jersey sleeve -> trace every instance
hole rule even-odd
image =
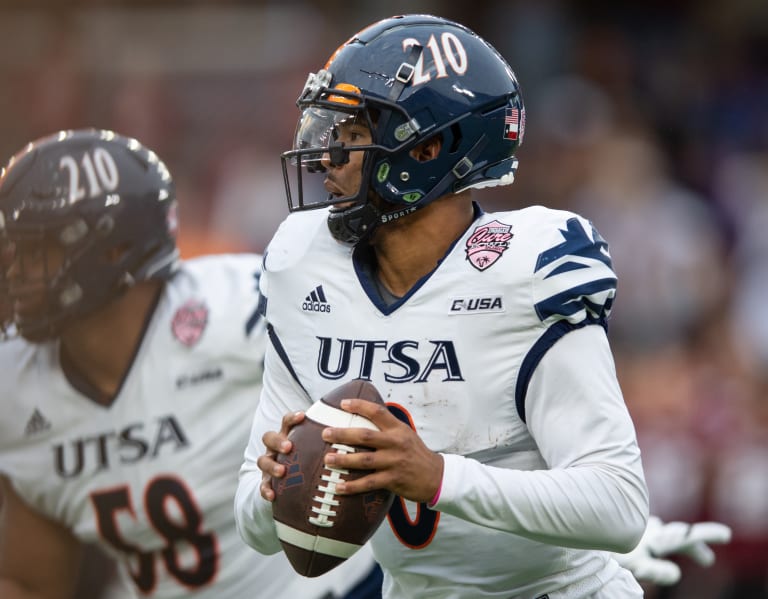
[[[533,301],[536,314],[542,323],[549,324],[564,320],[572,325],[598,323],[604,326],[611,310],[616,292],[617,279],[613,269],[607,243],[588,221],[572,213],[566,213],[566,222],[559,227],[549,246],[538,254],[533,272]]]
[[[540,246],[533,260],[531,286],[533,310],[541,332],[529,349],[520,365],[515,392],[517,412],[523,421],[527,420],[526,409],[529,382],[541,360],[560,338],[571,331],[592,324],[597,324],[607,330],[607,324],[616,294],[617,278],[613,269],[607,243],[589,221],[571,212],[559,211],[547,211],[536,223]]]
[[[235,498],[235,517],[239,533],[246,544],[262,553],[271,554],[281,550],[272,514],[272,505],[261,497],[260,488],[262,473],[257,464],[258,456],[265,454],[265,447],[261,439],[266,431],[280,431],[283,416],[291,411],[306,410],[312,403],[281,359],[279,351],[279,341],[271,331],[272,336],[267,347],[265,362],[265,373],[261,395],[253,420],[250,436],[244,455],[244,460],[239,472],[239,480]]]
[[[648,496],[633,424],[627,411],[616,379],[613,361],[605,333],[599,326],[586,326],[560,338],[543,357],[531,380],[528,401],[528,426],[547,465],[547,470],[522,471],[481,464],[475,460],[455,455],[444,455],[445,469],[442,492],[434,508],[481,525],[506,531],[537,541],[571,547],[609,550],[622,552],[631,550],[641,537],[648,515]]]
[[[210,326],[206,327],[205,348],[212,356],[226,355],[229,366],[238,369],[238,375],[244,380],[249,380],[254,384],[260,384],[266,338],[266,324],[259,309],[261,300],[259,282],[262,275],[262,256],[258,254],[223,254],[200,257],[187,261],[186,266],[193,280],[186,292],[199,297],[210,309]]]

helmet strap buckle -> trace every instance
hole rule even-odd
[[[468,157],[464,156],[453,168],[452,171],[455,176],[459,179],[464,178],[472,169],[474,165],[472,161]]]
[[[406,84],[412,79],[415,71],[415,66],[404,61],[399,67],[395,76],[395,79],[400,82]]]

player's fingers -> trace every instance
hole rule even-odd
[[[328,466],[344,469],[355,470],[377,470],[388,466],[380,457],[383,452],[375,451],[354,451],[350,452],[342,451],[327,452],[324,458],[324,462]]]
[[[648,581],[661,586],[667,586],[675,584],[680,580],[681,572],[679,566],[673,562],[665,560],[652,559],[643,560],[642,564],[633,569],[633,573],[636,578],[643,581]]]
[[[388,408],[384,405],[358,398],[342,399],[340,406],[346,411],[363,416],[375,424],[381,429],[396,423],[400,422],[389,412]]]
[[[711,566],[715,561],[715,553],[709,546],[702,542],[693,544],[686,552],[697,564],[706,567]]]
[[[717,522],[701,522],[693,525],[693,526],[688,536],[695,542],[702,542],[708,544],[722,544],[730,542],[732,534],[731,528],[724,524]]]
[[[275,477],[279,478],[285,475],[285,466],[277,462],[272,454],[265,454],[257,458],[257,465],[262,472],[264,476]]]
[[[269,431],[262,436],[262,441],[269,452],[276,454],[280,453],[285,454],[290,452],[292,448],[292,443],[287,439],[287,435],[283,432]]]
[[[291,412],[284,415],[282,420],[281,427],[281,432],[287,435],[290,430],[296,425],[302,421],[303,421],[305,417],[305,413],[301,411],[296,412]]]
[[[362,477],[352,480],[345,480],[336,484],[336,491],[342,495],[349,495],[361,493],[365,493],[381,489],[388,489],[393,490],[392,486],[389,482],[390,476],[384,472],[377,471]]]
[[[376,449],[387,444],[387,438],[381,432],[365,428],[339,428],[329,427],[322,430],[322,439],[327,442],[347,445],[351,446],[366,447]]]
[[[272,489],[271,478],[265,474],[262,478],[262,481],[260,485],[260,493],[263,498],[268,501],[273,501],[275,497],[274,489]]]

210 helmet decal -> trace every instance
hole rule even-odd
[[[463,25],[438,17],[427,15],[410,15],[385,19],[357,33],[335,52],[323,69],[310,75],[297,102],[301,112],[292,149],[281,154],[289,210],[296,211],[331,206],[328,223],[333,236],[342,241],[355,244],[378,226],[415,211],[443,195],[473,188],[511,184],[517,167],[515,152],[524,138],[524,107],[517,79],[509,65],[491,45]],[[326,192],[323,185],[328,168],[347,163],[352,152],[363,152],[361,181],[356,193],[345,195]],[[371,130],[371,143],[356,145],[340,134],[341,129],[353,123]],[[437,137],[441,142],[439,154],[430,160],[417,160],[412,151],[423,142]]]
[[[2,260],[0,271],[0,297],[14,307],[12,318],[17,333],[34,342],[56,337],[67,322],[96,311],[138,281],[169,277],[178,265],[176,206],[175,188],[170,173],[156,154],[135,140],[105,130],[86,129],[61,132],[32,142],[14,156],[0,173],[0,245]]]

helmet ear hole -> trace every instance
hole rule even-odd
[[[442,150],[442,135],[436,135],[422,142],[411,150],[411,156],[419,162],[427,162],[436,159]]]
[[[110,265],[114,265],[119,263],[123,260],[125,256],[131,253],[133,244],[129,242],[125,242],[109,248],[104,255],[105,262]]]

